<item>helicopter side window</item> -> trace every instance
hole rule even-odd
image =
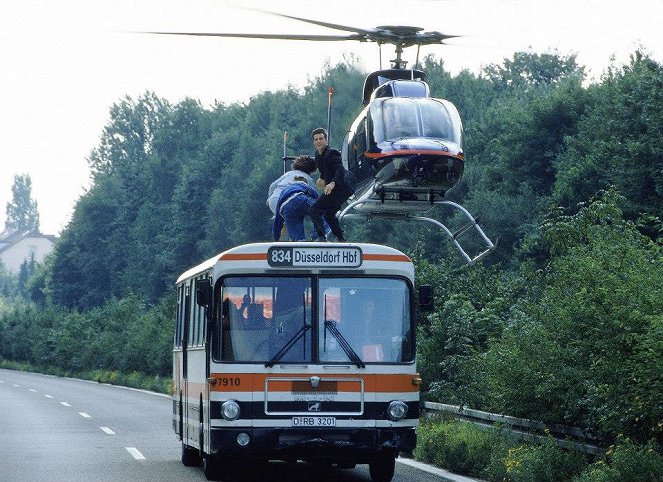
[[[366,119],[364,119],[358,126],[355,138],[355,155],[358,159],[366,150]]]
[[[374,132],[374,121],[372,115],[367,115],[366,120],[366,144],[368,149],[375,147],[376,143]]]

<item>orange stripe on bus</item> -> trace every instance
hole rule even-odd
[[[405,262],[409,262],[412,260],[408,256],[404,255],[375,254],[371,254],[363,253],[363,260],[368,261],[382,261]]]
[[[265,391],[265,380],[269,378],[274,379],[284,378],[288,380],[270,380],[269,385],[269,391],[276,392],[292,392],[294,379],[306,381],[311,378],[312,374],[275,374],[217,373],[210,376],[216,378],[216,383],[210,385],[210,390],[216,392],[248,392]],[[419,375],[413,374],[393,374],[389,375],[381,374],[349,374],[326,374],[320,378],[322,382],[332,379],[363,379],[365,392],[419,392],[419,387],[412,382]],[[360,386],[356,381],[337,381],[337,392],[359,392]]]
[[[248,260],[257,261],[263,261],[267,260],[267,253],[244,253],[246,254],[238,253],[227,253],[229,254],[224,254],[218,259],[221,261],[244,261]]]

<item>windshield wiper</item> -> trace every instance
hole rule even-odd
[[[308,324],[304,324],[282,348],[265,364],[265,367],[271,367],[281,359],[304,335],[307,329],[310,329],[312,325]]]
[[[325,330],[329,330],[339,343],[348,357],[349,357],[352,362],[356,364],[358,368],[365,368],[365,364],[358,355],[353,349],[350,344],[337,328],[336,326],[336,322],[332,320],[325,320],[324,324]]]

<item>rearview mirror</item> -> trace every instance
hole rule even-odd
[[[210,304],[212,296],[212,288],[211,283],[209,279],[197,279],[195,283],[196,291],[196,303],[200,306],[206,307]]]

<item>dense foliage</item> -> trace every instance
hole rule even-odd
[[[556,423],[583,426],[609,439],[623,433],[638,442],[663,441],[663,258],[660,245],[663,238],[663,66],[637,51],[628,66],[610,68],[600,83],[585,86],[583,72],[573,56],[518,54],[501,65],[488,66],[479,77],[466,71],[452,77],[432,56],[423,62],[433,95],[454,101],[465,121],[467,167],[463,181],[449,196],[480,216],[486,232],[499,239],[498,249],[483,264],[461,269],[458,256],[432,227],[376,222],[349,225],[349,239],[393,244],[414,256],[419,281],[435,285],[437,310],[419,321],[419,363],[427,398]],[[105,369],[167,375],[173,311],[172,286],[179,272],[234,244],[269,239],[270,214],[265,204],[267,186],[282,171],[282,132],[289,131],[289,153],[311,153],[310,131],[326,121],[327,85],[336,88],[334,126],[345,126],[358,113],[363,74],[350,63],[329,67],[300,92],[293,89],[258,94],[246,104],[219,104],[207,109],[189,98],[174,106],[149,91],[138,99],[124,98],[111,108],[111,119],[89,159],[93,185],[78,202],[53,256],[23,284],[30,301],[3,301],[0,307],[0,358],[77,370]],[[17,296],[17,284],[0,268],[0,287],[5,295]],[[335,127],[331,144],[339,146],[344,132]]]
[[[592,460],[585,454],[564,450],[553,438],[547,437],[537,444],[524,442],[497,427],[489,429],[480,428],[470,422],[434,417],[422,420],[418,433],[418,442],[415,452],[417,459],[450,469],[454,472],[479,477],[483,480],[499,482],[615,482],[631,481],[655,482],[663,479],[663,457],[652,443],[636,444],[626,437],[619,436],[614,445],[609,446],[605,453]]]

